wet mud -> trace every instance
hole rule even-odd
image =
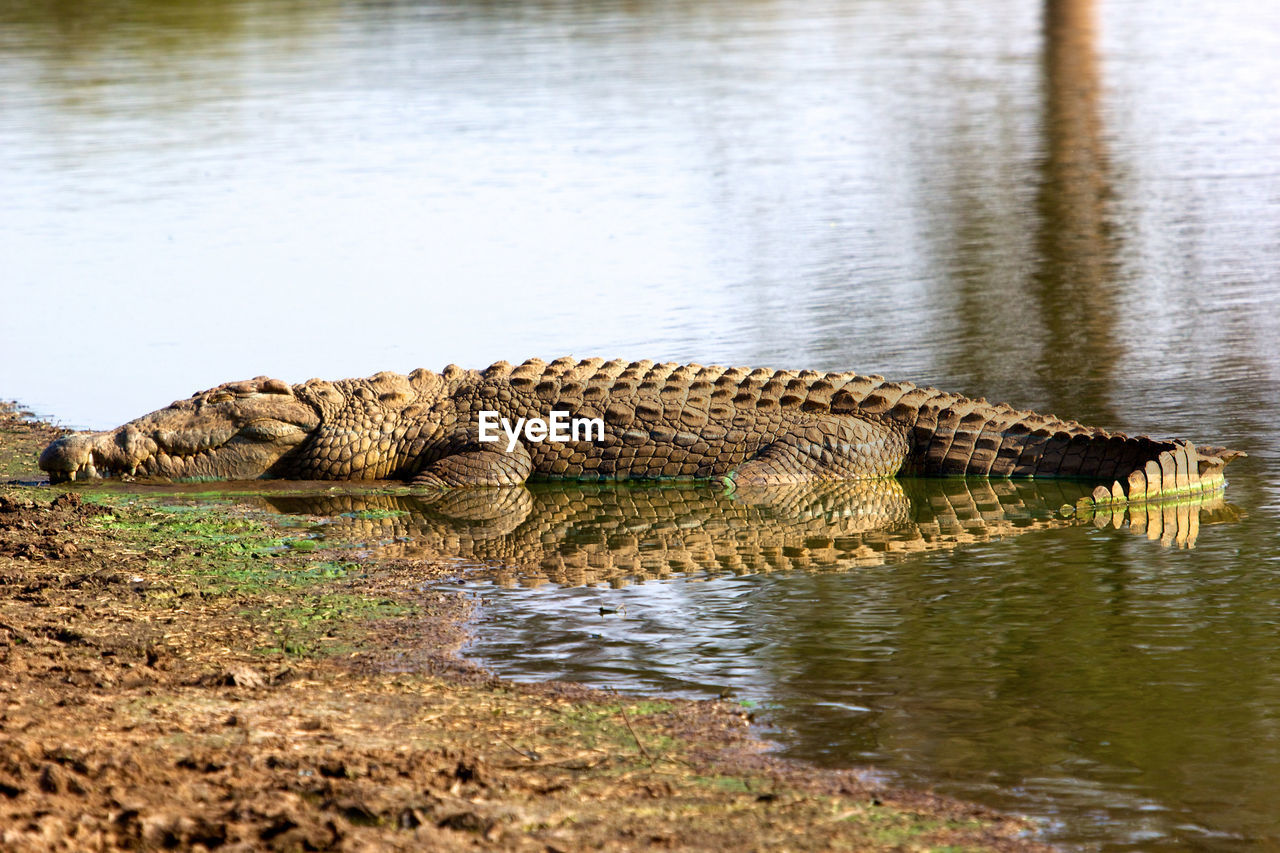
[[[456,585],[459,562],[407,552],[363,561],[246,501],[193,496],[167,500],[90,490],[67,493],[36,485],[32,449],[47,439],[50,429],[7,412],[4,452],[31,461],[32,471],[5,470],[0,490],[0,848],[15,850],[205,849],[209,850],[582,849],[1040,849],[1025,822],[925,793],[890,790],[863,772],[822,770],[776,759],[752,732],[748,710],[728,703],[630,698],[568,684],[521,685],[502,681],[456,657],[473,603]]]

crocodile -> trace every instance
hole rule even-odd
[[[257,479],[348,480],[398,479],[430,487],[517,485],[531,479],[722,479],[729,487],[913,475],[1086,478],[1102,481],[1089,500],[1095,503],[1129,502],[1223,487],[1223,467],[1243,452],[1108,431],[1071,421],[905,382],[886,381],[882,376],[566,357],[549,362],[534,358],[516,366],[502,360],[479,372],[450,365],[438,373],[424,369],[330,382],[314,379],[295,385],[264,377],[220,385],[108,431],[64,436],[45,448],[38,463],[54,483],[86,478],[139,477],[168,481]],[[567,441],[538,440],[531,432],[512,442],[481,442],[482,414],[516,421],[552,417],[553,411],[602,422],[603,433]]]

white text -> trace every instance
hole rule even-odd
[[[518,418],[513,425],[510,420],[491,410],[484,410],[479,413],[479,423],[478,440],[483,443],[500,441],[499,426],[508,439],[507,452],[513,451],[522,432],[525,440],[532,442],[552,441],[556,442],[604,440],[604,423],[602,418],[584,418],[572,417],[569,411],[551,411],[549,420],[540,418]]]

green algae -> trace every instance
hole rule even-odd
[[[229,501],[204,501],[174,505],[160,499],[105,493],[89,493],[83,499],[105,510],[89,520],[91,525],[109,534],[118,545],[148,556],[145,569],[168,582],[154,585],[145,592],[156,605],[178,608],[188,599],[213,600],[266,599],[269,605],[240,613],[264,624],[276,641],[259,649],[262,653],[282,652],[291,656],[322,657],[351,652],[354,642],[338,639],[371,620],[412,615],[413,605],[369,595],[346,588],[365,571],[354,563],[311,557],[323,544],[314,539],[291,537],[272,524],[228,512]]]

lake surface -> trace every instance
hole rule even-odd
[[[473,653],[503,673],[768,702],[782,752],[834,765],[872,764],[894,778],[1045,817],[1053,838],[1087,847],[1235,849],[1280,843],[1280,242],[1280,5],[1266,1],[853,2],[242,2],[0,3],[0,393],[70,425],[104,429],[223,381],[267,373],[291,381],[573,354],[876,372],[1138,433],[1183,435],[1248,451],[1228,472],[1237,521],[1202,524],[1190,549],[1118,529],[1070,526],[910,553],[852,570],[680,575],[617,588],[565,576],[537,587],[485,585],[487,623]]]

